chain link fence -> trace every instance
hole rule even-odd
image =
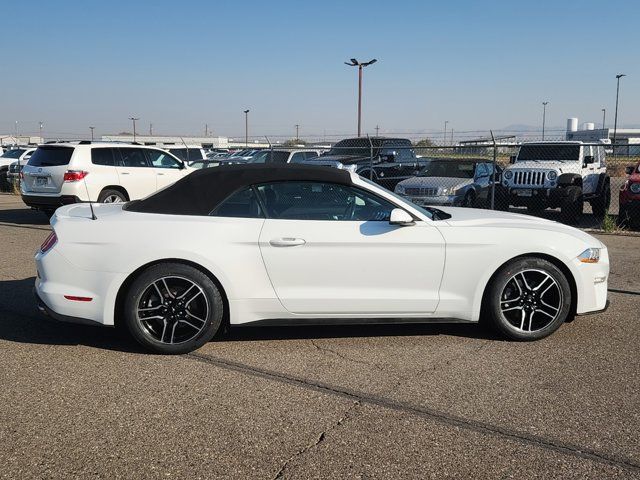
[[[639,223],[636,204],[640,199],[630,188],[627,169],[640,162],[640,145],[570,142],[559,140],[536,141],[532,138],[520,143],[515,136],[490,136],[485,138],[454,141],[424,139],[419,140],[397,137],[358,137],[333,142],[295,139],[282,143],[274,143],[264,136],[264,145],[254,146],[242,152],[213,152],[208,164],[198,166],[217,166],[242,163],[304,163],[347,169],[373,181],[421,206],[455,206],[516,212],[538,216],[586,228],[608,228],[612,226],[633,227]],[[0,168],[0,190],[16,191],[23,162],[11,163],[8,158]],[[619,197],[630,204],[619,212]],[[10,150],[4,155],[15,156],[18,152]]]

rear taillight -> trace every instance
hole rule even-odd
[[[51,232],[47,238],[45,240],[40,247],[40,252],[45,253],[53,247],[57,242],[57,236],[55,232]]]
[[[88,173],[90,173],[86,171],[74,170],[69,170],[64,173],[64,182],[72,182],[79,181],[85,178]]]

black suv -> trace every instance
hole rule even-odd
[[[398,182],[413,176],[423,167],[427,165],[428,160],[416,157],[415,151],[410,140],[401,138],[375,137],[360,137],[342,140],[333,145],[329,151],[314,159],[307,160],[303,163],[317,165],[330,166],[354,171],[365,178],[369,178],[375,182],[393,191]]]

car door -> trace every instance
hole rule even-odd
[[[397,226],[389,224],[389,214],[396,205],[374,194],[355,187],[328,183],[292,181],[260,185],[257,189],[267,217],[260,235],[260,246],[266,269],[278,297],[286,309],[297,314],[323,313],[340,315],[377,314],[387,315],[428,314],[435,311],[439,300],[439,288],[444,266],[445,250],[443,238],[438,230],[429,222],[419,221],[413,226]]]
[[[125,147],[121,147],[116,150],[119,157],[116,168],[121,186],[125,188],[131,200],[142,198],[156,191],[157,186],[156,173],[147,159],[143,148]]]
[[[156,188],[160,189],[172,184],[184,176],[186,172],[182,163],[166,151],[154,149],[144,149],[148,160],[152,167],[156,175]]]
[[[582,175],[583,179],[583,194],[592,194],[596,192],[599,178],[599,163],[598,165],[599,158],[594,155],[594,147],[588,145],[582,147],[583,151]],[[590,164],[585,162],[586,157],[592,157],[593,160]]]
[[[487,164],[481,163],[476,164],[475,177],[474,181],[477,186],[477,198],[483,202],[487,200],[491,178],[490,173],[490,168]]]

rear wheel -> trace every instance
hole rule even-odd
[[[549,335],[559,328],[569,317],[571,305],[571,291],[567,278],[555,265],[546,260],[533,257],[525,257],[511,262],[499,270],[490,284],[487,297],[486,312],[492,325],[497,332],[511,339],[527,341],[540,339]]]
[[[209,277],[199,270],[188,265],[177,263],[165,263],[148,267],[131,285],[125,297],[125,323],[132,336],[144,347],[157,353],[166,354],[183,354],[197,349],[213,338],[222,323],[224,306],[219,289]]]
[[[97,202],[102,203],[122,203],[128,200],[125,194],[119,190],[111,189],[105,189],[99,194]]]

